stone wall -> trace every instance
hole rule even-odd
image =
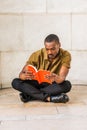
[[[60,38],[61,44],[62,44],[62,48],[64,48],[71,52],[72,56],[72,62],[70,72],[67,78],[68,79],[74,84],[87,84],[87,76],[86,78],[87,70],[87,59],[86,61],[87,53],[87,35],[86,37],[87,29],[87,0],[23,0],[0,0],[0,84],[3,88],[11,86],[11,82],[13,78],[18,77],[18,75],[28,58],[32,52],[43,47],[43,43],[44,39],[48,34],[53,33],[57,34]]]

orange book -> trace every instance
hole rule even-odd
[[[46,82],[51,84],[53,82],[45,77],[47,76],[45,75],[50,75],[51,72],[46,70],[38,70],[32,65],[28,65],[27,67],[29,71],[32,71],[35,76],[34,80],[37,80],[39,83]]]

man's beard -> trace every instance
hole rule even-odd
[[[50,54],[48,55],[48,59],[54,59],[56,57],[54,55]]]

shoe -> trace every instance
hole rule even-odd
[[[52,96],[50,97],[50,101],[56,103],[65,103],[69,101],[69,97],[64,93],[61,94],[56,96]]]
[[[23,93],[20,93],[19,95],[22,102],[25,102],[23,103],[30,101],[31,99],[31,97],[30,96]]]

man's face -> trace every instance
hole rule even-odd
[[[54,59],[58,53],[59,52],[60,44],[61,43],[57,43],[54,41],[50,42],[51,43],[47,42],[46,41],[45,46],[47,53],[49,59]]]

